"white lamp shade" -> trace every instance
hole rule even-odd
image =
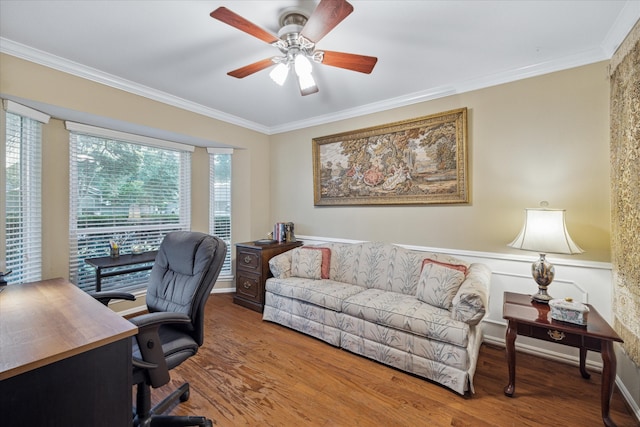
[[[565,219],[565,210],[555,209],[525,209],[525,222],[523,228],[515,239],[508,246],[519,249],[534,251],[540,253],[575,254],[584,252],[571,238],[566,228]]]

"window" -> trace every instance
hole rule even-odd
[[[222,239],[227,245],[227,251],[225,260],[220,275],[221,278],[229,278],[232,276],[231,259],[231,193],[232,149],[228,149],[210,148],[208,149],[210,161],[210,205],[209,209],[210,215],[210,234],[214,235]]]
[[[4,162],[4,172],[0,178],[5,188],[1,208],[4,218],[3,231],[0,243],[2,254],[5,262],[0,265],[0,271],[5,272],[10,270],[13,272],[5,279],[10,283],[22,283],[40,280],[42,267],[41,230],[41,122],[48,123],[49,116],[10,101],[5,101],[5,143],[0,156]]]
[[[82,289],[93,290],[95,285],[95,271],[83,261],[87,258],[108,256],[110,241],[115,241],[119,244],[121,253],[130,253],[132,245],[142,245],[148,250],[156,250],[167,232],[190,229],[190,205],[191,153],[193,147],[67,122],[67,127],[70,131],[70,279]],[[111,277],[102,281],[102,290],[113,290],[134,291],[145,287],[149,274],[149,270]]]

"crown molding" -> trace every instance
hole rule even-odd
[[[600,45],[607,55],[607,58],[610,59],[638,21],[640,18],[640,1],[634,0],[628,0],[624,6],[610,30]]]
[[[270,128],[270,134],[282,133],[332,122],[384,111],[454,95],[508,83],[593,63],[609,59],[602,48],[599,47],[567,57],[558,58],[532,65],[486,76],[471,80],[458,82],[451,85],[408,94],[404,96],[398,97],[345,110],[296,122],[292,122]]]
[[[169,105],[249,129],[266,134],[270,133],[269,128],[251,121],[180,98],[166,93],[119,77],[48,53],[5,38],[0,38],[0,52],[79,77],[102,84]]]
[[[307,119],[270,127],[192,102],[101,71],[4,38],[0,38],[0,52],[4,53],[102,84],[189,111],[268,135],[277,134],[375,113],[476,90],[602,61],[610,58],[640,17],[640,1],[629,0],[625,4],[612,27],[599,47],[578,53],[567,57],[555,58],[530,66],[509,70],[467,81],[456,82],[444,87],[438,87],[390,99]]]

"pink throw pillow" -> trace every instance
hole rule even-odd
[[[451,268],[457,270],[461,272],[466,276],[468,271],[468,264],[463,261],[458,262],[451,257],[447,257],[449,258],[446,262],[442,260],[438,260],[430,258],[427,258],[423,260],[422,268],[423,270],[425,265],[430,263],[439,265],[445,267]]]

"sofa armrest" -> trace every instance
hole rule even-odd
[[[269,265],[271,272],[275,278],[282,279],[287,278],[291,276],[291,269],[292,251],[290,250],[274,257],[269,260]]]
[[[456,320],[464,322],[470,325],[476,325],[484,318],[488,311],[489,307],[489,289],[491,276],[491,272],[487,265],[475,263],[470,266],[467,276],[461,285],[452,302],[451,317]]]

